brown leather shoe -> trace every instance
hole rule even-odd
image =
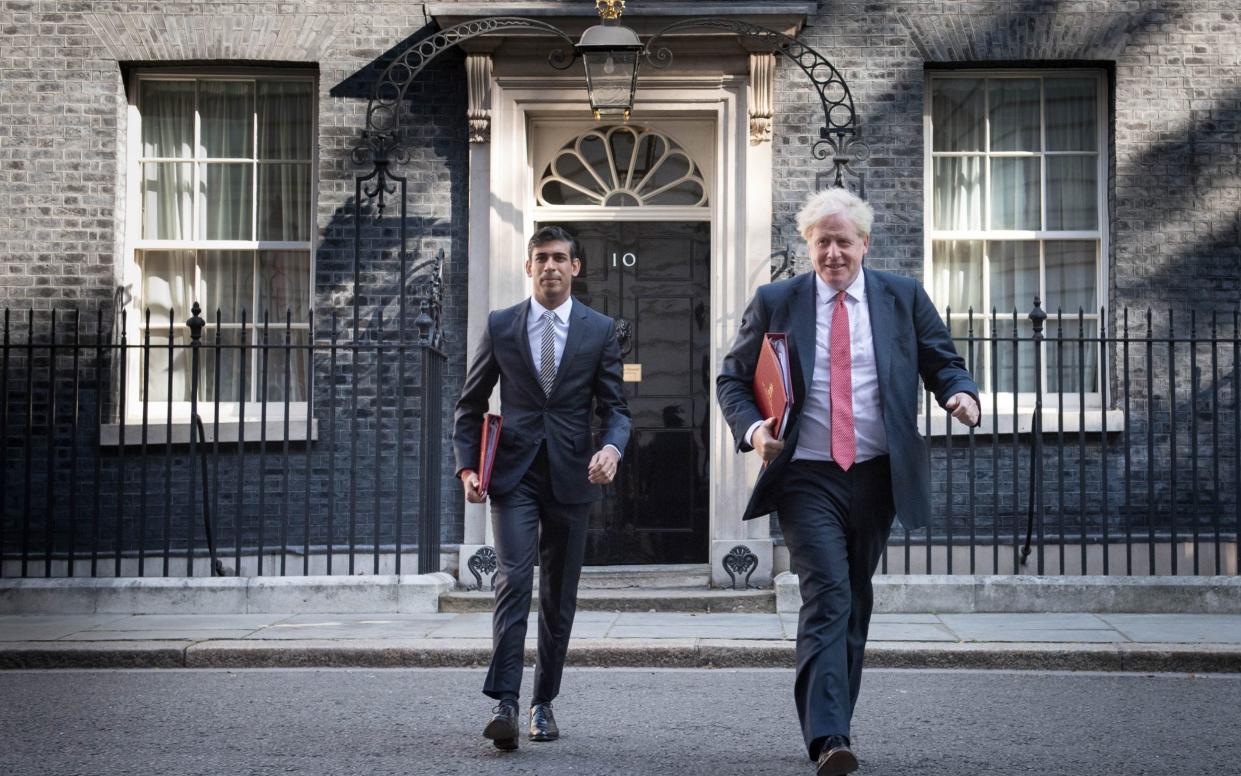
[[[823,744],[817,762],[816,776],[844,776],[857,770],[859,766],[856,757],[851,750],[848,738],[841,736],[829,736]]]
[[[516,702],[511,700],[503,700],[493,710],[493,715],[483,731],[484,737],[493,741],[496,748],[506,751],[516,750],[518,746],[518,707]]]

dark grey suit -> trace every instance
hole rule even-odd
[[[799,421],[813,373],[816,354],[816,285],[813,271],[759,288],[745,313],[738,335],[717,379],[717,397],[740,451],[752,450],[744,436],[754,423],[763,419],[755,404],[751,385],[764,333],[786,331],[791,341],[794,401],[783,452],[761,472],[743,516],[748,520],[777,510],[803,600],[798,634],[795,696],[807,746],[814,758],[816,742],[828,735],[847,735],[860,684],[862,660],[872,603],[871,579],[886,542],[894,513],[910,528],[925,526],[929,520],[928,450],[916,426],[919,375],[941,404],[959,391],[977,396],[978,389],[955,350],[947,330],[919,282],[908,278],[863,268],[888,455],[857,463],[846,472],[832,462],[792,461],[799,435]]]
[[[520,687],[523,647],[532,590],[532,570],[537,553],[540,569],[539,639],[533,702],[549,702],[557,695],[576,605],[577,584],[584,555],[589,504],[603,497],[601,486],[589,483],[588,466],[594,453],[606,444],[625,450],[631,425],[622,387],[620,350],[612,320],[574,299],[567,336],[551,395],[544,394],[530,348],[527,329],[528,301],[490,314],[456,407],[453,438],[458,472],[478,468],[481,424],[494,385],[500,382],[503,424],[489,490],[492,522],[499,565],[495,578],[496,605],[493,620],[493,657],[483,692],[494,698],[516,697]],[[603,423],[600,444],[593,444],[591,427],[592,407]]]

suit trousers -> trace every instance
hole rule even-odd
[[[816,759],[821,738],[832,735],[849,735],[852,715],[860,690],[863,656],[873,604],[872,577],[886,544],[894,514],[890,468],[888,455],[857,463],[846,472],[833,462],[797,461],[789,463],[777,486],[778,516],[793,570],[798,576],[802,600],[796,645],[795,701],[810,759]]]
[[[577,589],[585,550],[590,504],[564,504],[553,498],[547,456],[543,447],[516,488],[502,496],[492,495],[491,515],[498,566],[494,579],[493,653],[483,692],[494,699],[517,698],[520,692],[527,621],[531,605],[533,568],[537,556],[540,572],[537,659],[535,669],[533,703],[551,702],[558,694],[576,606]]]

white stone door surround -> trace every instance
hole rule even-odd
[[[589,119],[585,89],[580,75],[506,75],[484,55],[466,66],[472,78],[486,79],[485,95],[473,86],[471,93],[490,105],[471,105],[470,227],[467,355],[473,353],[488,311],[512,305],[529,295],[529,282],[523,270],[525,244],[536,220],[534,189],[540,170],[534,168],[532,126]],[[757,287],[770,279],[771,191],[772,160],[770,139],[759,134],[752,139],[753,96],[746,75],[698,74],[642,75],[631,124],[661,128],[661,122],[684,130],[688,121],[714,133],[711,185],[712,285],[711,371],[714,375],[734,338],[742,311]],[[728,586],[732,581],[722,565],[724,556],[741,544],[758,559],[748,583],[767,585],[772,575],[773,548],[767,519],[742,522],[741,515],[758,470],[756,455],[737,455],[732,437],[718,410],[710,413],[710,556],[712,585]],[[475,549],[492,541],[486,506],[466,504],[460,575],[463,583],[474,582],[465,562]],[[475,131],[483,114],[489,114],[490,134]],[[492,405],[498,407],[498,390]]]

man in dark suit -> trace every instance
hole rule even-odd
[[[872,576],[885,546],[895,513],[910,529],[927,525],[929,514],[927,451],[916,425],[919,374],[943,407],[969,426],[979,422],[978,389],[955,350],[947,330],[920,284],[910,278],[862,268],[874,215],[867,203],[842,188],[812,194],[797,217],[815,271],[760,287],[745,312],[739,333],[717,379],[717,396],[740,452],[756,449],[765,463],[743,517],[750,520],[776,510],[802,597],[797,640],[797,666],[794,693],[804,739],[819,776],[840,776],[858,768],[850,739],[850,722],[860,687],[863,654],[872,607]],[[753,398],[753,377],[765,333],[785,331],[791,343],[793,404],[783,441],[772,436],[776,419],[762,417]]]
[[[523,665],[523,650],[532,593],[532,569],[537,559],[540,569],[537,661],[529,723],[529,739],[546,742],[559,737],[550,702],[557,696],[576,606],[577,587],[584,555],[590,504],[602,497],[601,485],[612,482],[630,433],[630,418],[622,387],[621,353],[612,320],[571,298],[572,279],[582,268],[573,237],[559,227],[542,227],[529,241],[525,269],[532,282],[532,297],[512,307],[490,313],[455,410],[454,444],[458,474],[468,501],[479,504],[490,495],[494,541],[499,563],[494,582],[493,653],[483,692],[498,702],[483,734],[502,750],[518,748],[518,701]],[[496,381],[500,382],[503,425],[488,493],[482,493],[476,468],[480,460],[480,426]],[[591,406],[603,422],[601,447],[592,453]]]

